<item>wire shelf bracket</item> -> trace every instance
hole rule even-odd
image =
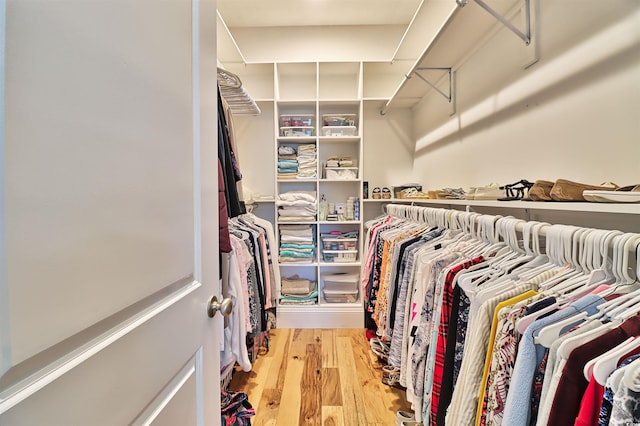
[[[528,45],[531,43],[532,34],[531,33],[531,9],[530,0],[524,0],[525,28],[523,32],[515,26],[492,8],[482,0],[473,0],[481,7],[521,39]],[[459,7],[463,7],[468,4],[469,0],[456,0]]]
[[[428,85],[435,91],[447,100],[451,107],[449,113],[451,115],[455,114],[455,73],[451,67],[418,67],[412,74],[408,76],[409,78],[413,75],[417,76],[421,80]],[[446,72],[448,79],[448,93],[442,90],[434,83],[425,77],[420,71],[442,71]]]
[[[449,102],[451,103],[453,99],[452,74],[452,68],[434,67],[421,67],[414,70],[414,75],[415,75],[432,88]],[[427,70],[446,71],[449,79],[448,94],[443,91],[439,88],[433,83],[423,76],[419,71],[429,71]]]

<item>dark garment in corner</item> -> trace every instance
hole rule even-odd
[[[247,213],[244,204],[240,201],[237,189],[236,183],[239,178],[237,178],[234,167],[233,154],[228,135],[228,129],[225,118],[224,109],[221,98],[219,93],[218,100],[218,157],[223,172],[225,191],[225,195],[228,217],[232,218]]]

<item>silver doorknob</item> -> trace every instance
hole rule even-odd
[[[225,317],[231,314],[233,307],[233,302],[231,298],[225,298],[219,302],[216,296],[212,296],[208,304],[207,309],[207,313],[210,318],[213,318],[218,311]]]

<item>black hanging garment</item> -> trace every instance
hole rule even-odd
[[[228,218],[236,217],[247,212],[243,202],[240,200],[236,184],[241,178],[229,139],[228,128],[224,108],[219,90],[218,91],[218,144],[219,142],[218,155],[223,172]]]

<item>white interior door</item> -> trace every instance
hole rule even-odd
[[[0,425],[104,425],[149,424],[166,425],[219,424],[219,315],[210,320],[206,313],[206,302],[218,292],[216,78],[216,23],[215,0],[0,0],[0,155]]]

